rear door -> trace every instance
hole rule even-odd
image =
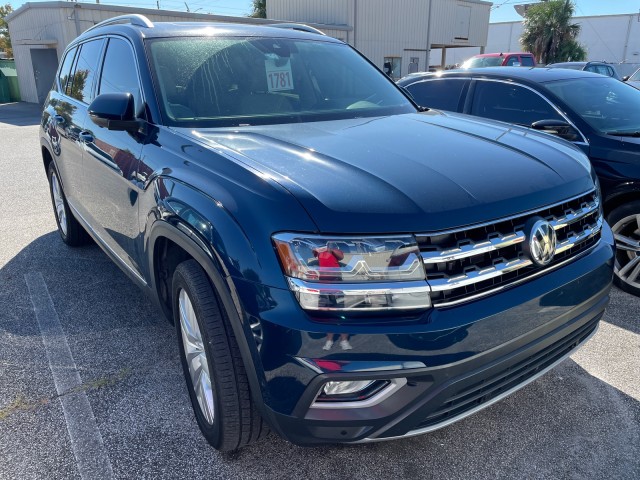
[[[131,270],[139,276],[139,267],[138,263],[140,240],[138,225],[138,200],[137,171],[143,144],[143,134],[111,130],[97,126],[87,117],[84,128],[84,154],[83,161],[84,177],[82,201],[94,230],[108,249],[118,257]],[[128,40],[118,37],[110,37],[108,41],[101,67],[96,89],[98,95],[106,93],[130,93],[134,96],[136,112],[141,120],[145,116],[136,58]]]
[[[63,66],[58,79],[58,92],[52,94],[48,106],[53,108],[52,120],[48,128],[54,154],[59,157],[55,161],[62,179],[64,191],[68,201],[75,211],[83,215],[84,211],[82,203],[82,181],[83,171],[82,167],[83,147],[81,136],[83,126],[86,120],[88,104],[93,97],[94,83],[96,70],[105,40],[101,38],[83,43],[75,49],[70,50],[63,60]]]

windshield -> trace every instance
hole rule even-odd
[[[563,101],[593,128],[601,133],[618,132],[634,132],[640,130],[640,91],[631,86],[610,77],[591,77],[557,81],[546,83],[545,87]]]
[[[363,117],[415,112],[415,108],[393,83],[347,45],[328,42],[274,38],[203,37],[191,38],[153,39],[149,41],[154,78],[166,124],[185,127],[206,126],[236,126]]]
[[[485,67],[500,66],[503,61],[503,57],[499,56],[493,57],[473,57],[464,62],[461,68],[478,68]]]

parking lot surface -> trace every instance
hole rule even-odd
[[[209,447],[197,428],[183,379],[174,331],[144,296],[95,244],[74,250],[63,245],[56,231],[38,139],[39,108],[28,104],[0,105],[0,350],[0,479],[184,478],[262,479],[267,478],[367,478],[575,478],[640,479],[640,300],[616,289],[598,333],[577,353],[543,377],[504,400],[456,424],[424,436],[391,442],[351,446],[297,447],[272,434],[266,440],[234,454],[221,454]]]

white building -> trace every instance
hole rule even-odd
[[[360,50],[374,63],[398,78],[412,71],[425,70],[428,65],[426,53],[429,49],[442,49],[443,55],[432,52],[431,63],[443,64],[447,50],[471,47],[482,50],[486,44],[490,3],[477,0],[267,0],[267,14],[270,20],[212,15],[101,4],[54,1],[26,3],[6,17],[10,32],[22,98],[29,102],[43,102],[52,84],[58,62],[66,46],[84,31],[99,22],[118,15],[137,13],[145,15],[152,21],[202,21],[263,24],[284,21],[300,22],[318,28],[328,35],[341,39]]]
[[[623,75],[630,73],[626,70],[632,70],[636,64],[640,64],[640,13],[629,14],[575,17],[572,22],[581,25],[581,32],[577,40],[586,47],[588,54],[588,60],[606,61],[610,63],[623,64],[617,66],[618,71]],[[518,51],[522,49],[519,40],[522,33],[522,21],[512,22],[491,23],[489,27],[486,52],[499,52]],[[479,48],[470,48],[450,52],[447,63],[460,63],[471,56],[479,53]]]
[[[486,43],[491,2],[476,0],[267,0],[267,18],[304,23],[324,24],[326,28],[320,28],[327,34],[343,40],[356,48],[381,68],[391,69],[392,76],[398,78],[414,71],[426,70],[429,64],[445,65],[447,52],[465,47],[477,47],[474,51],[482,51]],[[432,50],[429,61],[427,57],[427,50]]]

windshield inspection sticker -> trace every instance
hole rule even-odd
[[[265,60],[265,67],[268,89],[269,92],[274,92],[287,90],[291,90],[294,88],[292,76],[290,59],[286,59],[286,63],[282,63],[283,59],[275,59],[269,58]]]

